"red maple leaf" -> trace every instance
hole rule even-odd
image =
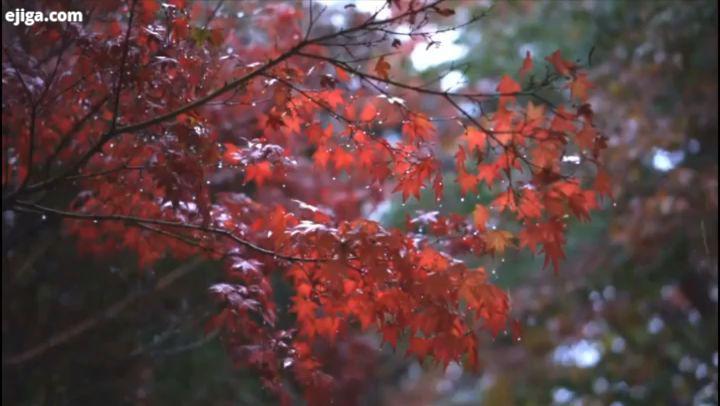
[[[391,68],[391,65],[385,60],[384,56],[381,56],[378,60],[375,65],[374,70],[378,75],[384,79],[389,79],[389,72]]]
[[[251,181],[255,181],[258,186],[262,186],[268,178],[272,177],[272,165],[267,161],[262,161],[257,163],[249,164],[246,168],[245,184]]]
[[[565,76],[569,75],[577,69],[577,65],[571,61],[566,60],[563,58],[560,50],[557,50],[549,56],[544,58],[553,65],[553,66],[558,74]]]
[[[519,72],[519,75],[521,79],[525,77],[527,73],[531,71],[533,67],[533,62],[532,58],[531,53],[530,51],[526,51],[526,55],[524,59],[523,58],[523,63],[521,68]]]

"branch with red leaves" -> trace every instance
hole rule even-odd
[[[286,397],[287,375],[291,375],[311,403],[326,404],[332,390],[316,348],[349,339],[356,332],[373,331],[393,347],[405,340],[410,355],[443,363],[462,360],[471,368],[477,368],[478,334],[513,329],[509,294],[494,285],[482,266],[470,267],[462,259],[470,256],[487,266],[516,248],[545,255],[545,265],[557,271],[564,256],[566,227],[572,216],[586,222],[602,197],[610,197],[611,184],[598,158],[606,139],[596,128],[588,94],[593,87],[582,67],[557,52],[547,57],[548,73],[537,81],[532,55],[528,54],[516,75],[502,75],[494,91],[473,86],[459,92],[437,88],[439,77],[426,83],[393,67],[413,46],[436,46],[435,35],[475,23],[487,13],[445,26],[431,27],[455,15],[444,1],[392,0],[368,15],[345,8],[349,28],[338,29],[323,19],[325,9],[313,3],[270,2],[249,16],[252,24],[238,23],[245,2],[198,3],[191,9],[176,1],[160,5],[155,0],[131,0],[109,21],[87,21],[84,30],[57,31],[71,57],[64,61],[55,49],[12,47],[4,50],[12,62],[2,76],[10,91],[4,93],[4,146],[3,207],[30,216],[56,216],[83,253],[101,258],[121,251],[135,254],[141,270],[166,257],[181,261],[197,256],[222,261],[227,281],[210,288],[223,309],[206,323],[208,333],[219,334],[237,364],[254,367],[267,387]],[[397,191],[403,201],[433,196],[438,210],[408,215],[405,227],[389,228],[367,218]],[[280,327],[271,280],[276,274],[292,287],[291,327]],[[29,360],[83,332],[98,322],[94,319],[12,359]],[[63,80],[42,81],[44,65],[14,65],[17,59],[55,61]],[[442,199],[475,199],[472,214],[451,213],[439,206]],[[37,99],[33,85],[45,83]]]

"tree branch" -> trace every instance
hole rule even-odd
[[[317,44],[341,36],[364,30],[397,22],[411,15],[415,15],[435,8],[444,0],[437,0],[417,9],[411,9],[401,14],[382,20],[369,19],[357,26],[324,35],[311,39],[303,40],[279,56],[267,62],[255,70],[235,80],[228,83],[204,96],[171,111],[138,123],[119,127],[115,126],[116,117],[114,113],[113,124],[109,130],[101,136],[99,140],[74,164],[58,175],[49,179],[30,185],[23,189],[23,192],[31,193],[50,188],[66,177],[74,174],[88,163],[92,157],[101,150],[106,143],[119,134],[136,132],[174,118],[181,114],[201,106],[223,94],[239,87],[264,73],[268,70],[289,58],[297,54],[308,45]],[[19,191],[9,195],[3,199],[4,205],[13,202],[20,195]],[[117,101],[119,91],[115,95]]]
[[[119,107],[122,88],[124,71],[128,53],[129,51],[129,44],[130,36],[134,14],[134,10],[137,0],[132,0],[130,7],[129,13],[128,26],[125,35],[122,55],[118,72],[118,76],[114,91],[114,102],[113,113],[110,129],[111,133],[116,127],[119,115]]]
[[[222,237],[227,238],[260,254],[271,256],[277,259],[300,262],[327,262],[335,260],[334,258],[309,258],[286,255],[259,246],[234,234],[230,231],[221,228],[159,219],[144,218],[126,215],[112,214],[108,215],[90,214],[67,211],[51,208],[28,202],[18,201],[14,207],[15,209],[20,211],[39,212],[78,220],[97,221],[118,221],[138,225],[149,224],[153,225],[192,230],[218,235]]]
[[[132,124],[111,129],[100,137],[99,141],[95,144],[73,165],[58,175],[45,181],[31,185],[26,188],[26,192],[34,192],[51,187],[66,177],[72,175],[85,165],[107,142],[119,134],[136,132],[171,119],[195,108],[199,107],[221,95],[244,84],[298,52],[298,51],[307,44],[302,42],[278,57],[268,62],[259,68],[211,92],[205,96],[169,112],[135,124]]]
[[[65,344],[97,326],[101,323],[115,317],[141,297],[148,294],[137,290],[131,292],[121,299],[97,314],[93,315],[70,327],[60,332],[53,335],[41,343],[31,348],[3,359],[3,366],[14,366],[28,362],[44,354],[54,348]],[[155,292],[165,289],[184,276],[196,269],[203,261],[200,259],[195,259],[176,268],[159,279],[153,290]]]

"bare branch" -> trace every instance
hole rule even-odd
[[[96,327],[103,322],[115,317],[139,299],[149,293],[136,290],[129,293],[124,297],[102,311],[85,319],[78,323],[53,335],[34,347],[13,355],[11,355],[3,359],[3,366],[13,366],[25,363],[34,359],[59,346],[66,344],[84,333]],[[181,278],[197,268],[203,261],[199,259],[195,259],[182,265],[168,273],[159,279],[153,290],[155,292],[162,290],[171,285]]]

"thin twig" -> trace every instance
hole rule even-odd
[[[282,260],[302,262],[327,262],[335,260],[334,258],[313,258],[299,257],[282,254],[259,246],[234,234],[230,231],[220,228],[160,219],[144,218],[134,216],[114,214],[105,215],[97,214],[91,214],[67,211],[43,206],[34,203],[18,201],[14,207],[20,211],[39,212],[73,219],[91,221],[118,221],[133,224],[148,224],[182,229],[193,230],[214,234],[227,238],[258,253],[270,256]]]
[[[117,125],[119,114],[120,97],[121,95],[123,80],[125,66],[129,49],[129,44],[130,36],[134,14],[134,10],[137,0],[133,0],[130,6],[128,24],[125,36],[122,55],[120,65],[118,71],[118,76],[114,91],[114,103],[112,119],[110,128],[110,132],[114,131]]]

